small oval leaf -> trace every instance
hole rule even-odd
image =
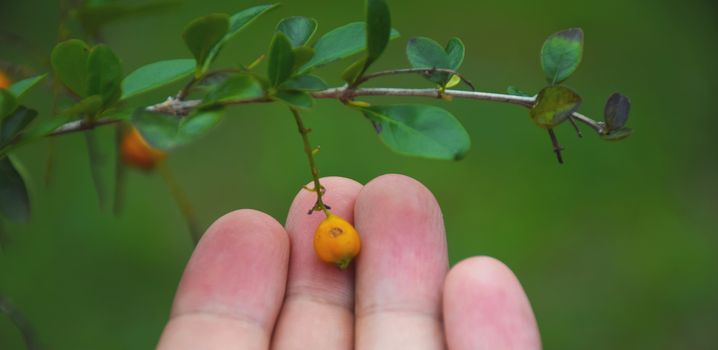
[[[302,91],[292,90],[281,90],[276,92],[275,97],[289,104],[294,107],[297,107],[303,109],[311,109],[314,105],[314,99],[307,93]]]
[[[279,22],[276,30],[285,34],[289,40],[293,47],[303,46],[309,41],[316,31],[317,27],[317,22],[315,19],[301,16],[294,16],[286,18]]]
[[[199,76],[204,73],[211,62],[210,55],[210,53],[224,38],[228,31],[230,25],[229,20],[229,16],[225,14],[212,14],[210,15],[198,18],[189,23],[182,35],[186,45],[195,58],[197,69],[195,75]],[[214,59],[214,54],[211,58]]]
[[[370,120],[377,131],[381,140],[391,149],[398,153],[406,155],[437,159],[456,160],[463,158],[470,147],[470,140],[469,135],[457,119],[449,112],[441,108],[428,105],[392,105],[390,106],[373,106],[366,108],[362,108],[364,115]]]
[[[583,53],[583,46],[584,36],[583,31],[579,28],[570,28],[550,35],[545,41],[542,47],[540,55],[542,68],[549,83],[553,85],[558,84],[567,79],[576,69],[581,61]]]
[[[541,90],[536,98],[536,102],[530,111],[530,116],[539,127],[546,128],[551,128],[556,126],[568,118],[572,113],[576,111],[582,102],[581,97],[571,90],[562,86],[550,86]]]
[[[120,62],[118,58],[108,46],[101,44],[93,48],[88,56],[87,65],[87,95],[98,95],[102,96],[104,107],[110,106],[121,98],[121,86],[123,75],[123,70]]]
[[[320,78],[315,75],[307,74],[293,77],[281,84],[280,88],[284,90],[314,91],[318,91],[327,89],[328,85]]]
[[[406,51],[407,57],[410,63],[413,68],[433,68],[450,69],[449,56],[443,47],[442,47],[435,41],[429,38],[423,37],[417,37],[409,40],[407,44]],[[450,78],[450,74],[446,73],[434,73],[425,77],[434,83],[444,86]]]
[[[56,75],[65,86],[77,95],[81,97],[87,96],[87,62],[90,49],[83,41],[76,39],[71,39],[60,43],[55,46],[51,54],[51,64]]]
[[[212,47],[208,56],[202,69],[206,70],[211,62],[214,60],[221,50],[225,43],[235,36],[262,15],[279,6],[279,4],[271,4],[267,5],[260,5],[249,8],[236,13],[229,18],[229,28],[227,32],[219,42]]]
[[[168,150],[187,144],[206,134],[221,121],[223,113],[223,108],[207,109],[200,109],[190,116],[184,117],[147,111],[143,108],[138,108],[134,113],[132,119],[132,123],[140,132],[142,136],[151,146],[159,149]]]
[[[462,41],[456,37],[452,37],[448,42],[445,50],[448,56],[449,62],[449,68],[457,72],[463,62],[465,54],[465,47]]]
[[[152,63],[141,67],[129,74],[122,82],[123,100],[161,87],[179,80],[191,74],[195,67],[195,60],[191,59],[173,59]]]
[[[378,59],[385,49],[390,39],[391,33],[391,20],[388,6],[384,0],[366,0],[366,12],[367,44],[367,59],[365,63],[365,69],[377,59]]]
[[[252,77],[247,75],[234,75],[229,77],[216,87],[209,92],[203,99],[203,106],[210,105],[219,102],[230,100],[241,100],[259,98],[265,95],[261,83]]]
[[[619,93],[614,93],[608,99],[604,109],[604,118],[608,129],[612,131],[623,128],[628,119],[630,110],[630,100],[626,96]]]
[[[320,37],[314,45],[315,53],[311,60],[299,68],[299,73],[303,73],[315,67],[322,66],[343,58],[353,55],[366,49],[366,24],[363,22],[355,22],[336,28]],[[400,36],[396,30],[391,29],[390,39],[394,39]]]
[[[35,87],[38,83],[46,78],[48,73],[36,76],[24,79],[14,83],[8,88],[19,100],[30,90]]]
[[[276,32],[270,46],[268,61],[268,76],[272,86],[277,86],[289,78],[292,74],[294,67],[294,55],[291,44],[285,34],[280,32]]]

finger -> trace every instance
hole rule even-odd
[[[291,242],[290,264],[286,295],[273,340],[273,348],[280,349],[348,349],[352,347],[354,315],[353,269],[343,271],[334,266],[321,261],[316,255],[313,248],[313,240],[314,230],[325,217],[320,211],[307,216],[307,210],[315,205],[316,194],[302,189],[294,199],[288,215],[286,226]],[[327,189],[323,199],[331,206],[332,212],[352,223],[353,216],[354,201],[362,186],[353,180],[337,177],[321,178],[321,184]]]
[[[355,206],[355,218],[356,226],[362,238],[363,246],[357,262],[356,297],[356,343],[358,349],[436,349],[444,347],[441,323],[441,291],[448,266],[446,243],[442,217],[439,206],[431,193],[422,185],[413,179],[399,175],[386,175],[374,179],[361,190]]]
[[[530,304],[519,282],[510,269],[498,260],[488,257],[475,257],[464,260],[452,268],[446,279],[444,291],[444,315],[446,339],[450,349],[455,350],[469,349],[476,350],[487,349],[526,350],[541,349],[539,331]]]
[[[289,250],[289,242],[285,231],[273,218],[260,212],[249,210],[240,210],[228,214],[216,221],[202,238],[194,252],[185,270],[176,294],[170,319],[160,340],[159,349],[225,349],[230,348],[253,349],[268,349],[271,333],[284,296]]]

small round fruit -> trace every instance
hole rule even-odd
[[[4,71],[0,70],[0,89],[6,89],[10,87],[12,83],[12,82],[9,77],[8,77]]]
[[[322,261],[335,264],[341,269],[346,269],[354,257],[358,255],[361,245],[360,238],[355,228],[345,220],[340,217],[330,213],[328,217],[320,223],[315,232],[314,239],[314,248],[317,255]]]
[[[144,139],[136,128],[132,127],[123,137],[120,147],[120,151],[122,160],[125,164],[145,170],[150,170],[161,160],[166,156],[166,152],[151,147]]]

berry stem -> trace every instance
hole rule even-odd
[[[313,193],[314,191],[318,197],[314,206],[309,212],[310,215],[313,211],[323,211],[328,218],[330,214],[329,208],[323,201],[322,197],[324,193],[324,190],[319,181],[319,172],[316,166],[314,156],[314,152],[309,140],[308,135],[311,130],[306,128],[299,112],[296,108],[290,107],[290,111],[291,111],[297,124],[298,130],[302,137],[304,146],[304,150],[307,156],[308,162],[313,180],[314,184]]]
[[[185,220],[190,230],[190,235],[194,245],[196,246],[202,235],[192,206],[188,198],[175,179],[171,171],[163,161],[158,162],[158,171],[167,185],[179,208],[181,213]]]

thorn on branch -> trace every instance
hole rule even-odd
[[[568,118],[574,129],[577,135],[577,137],[582,138],[583,136],[583,135],[576,122],[572,115]]]
[[[553,150],[555,153],[557,157],[558,162],[563,165],[562,151],[563,149],[559,143],[555,133],[553,129],[549,128],[550,129],[547,129],[549,135],[553,146]]]

